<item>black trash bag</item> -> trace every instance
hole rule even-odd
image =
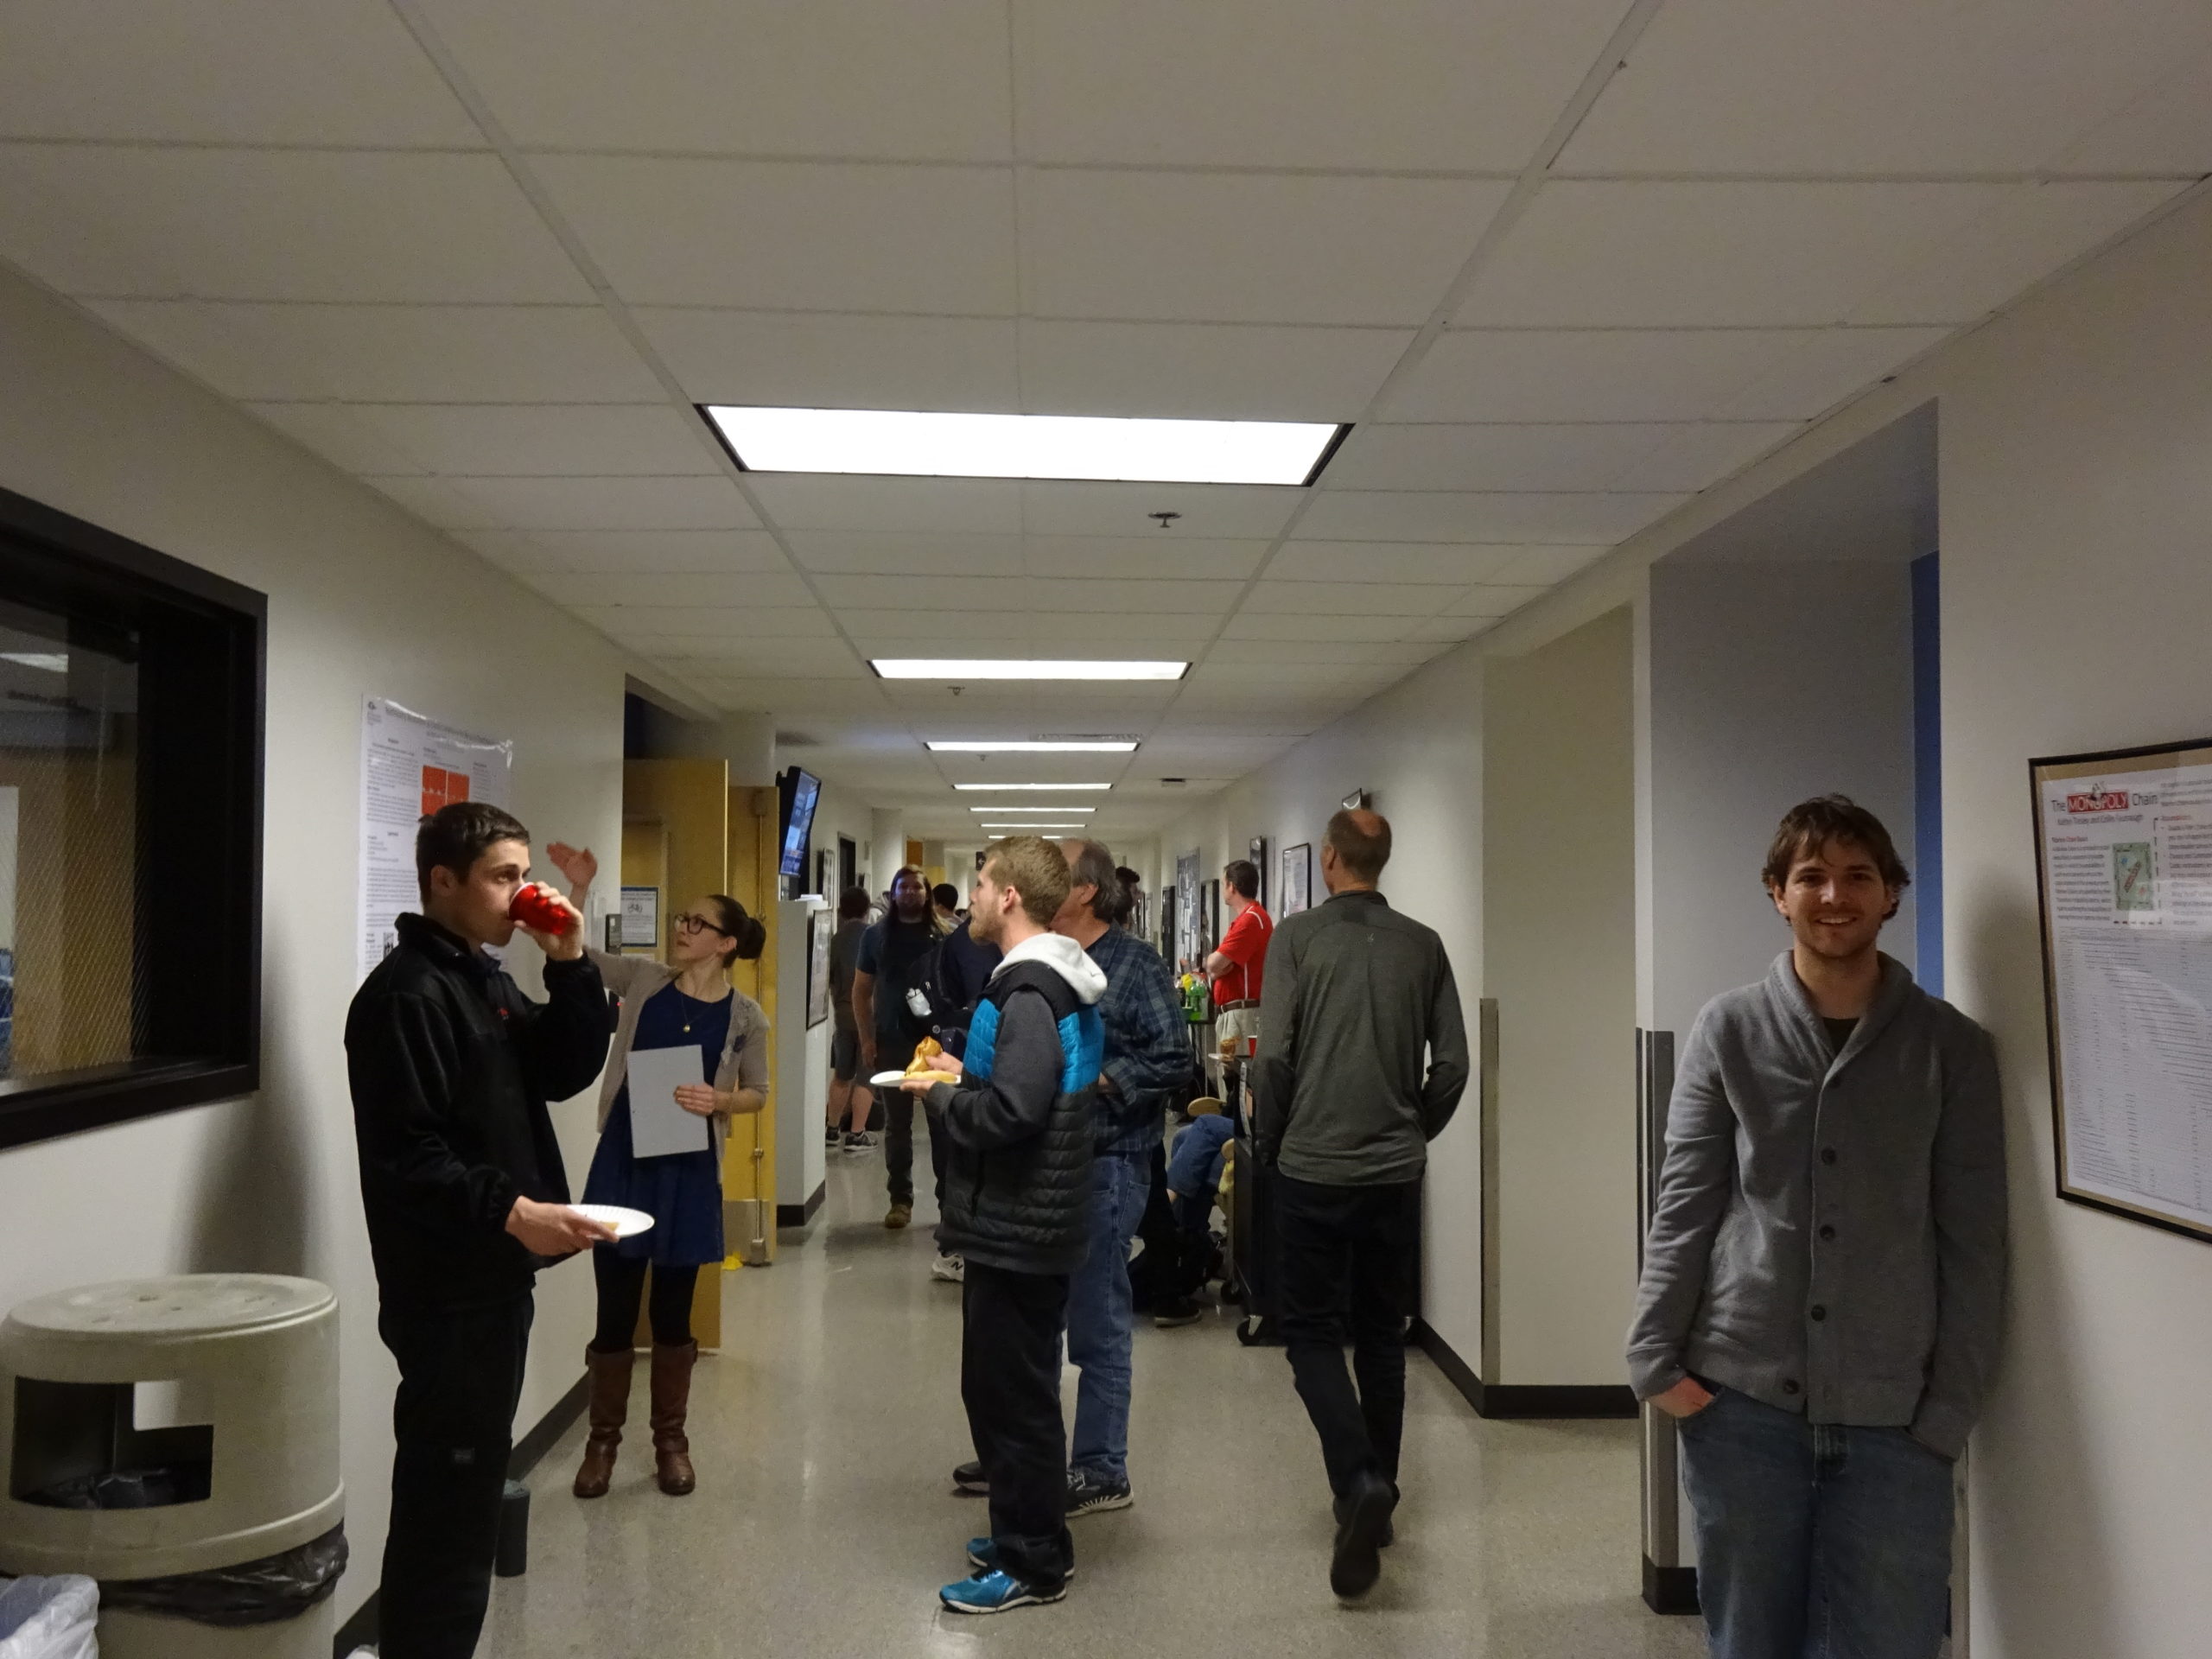
[[[168,1506],[205,1501],[210,1495],[211,1466],[204,1462],[168,1467],[116,1471],[76,1476],[28,1495],[25,1501],[44,1506],[81,1510],[124,1510]]]
[[[316,1539],[283,1553],[226,1568],[153,1579],[103,1581],[99,1586],[101,1607],[175,1616],[216,1627],[241,1627],[277,1623],[296,1618],[333,1594],[349,1560],[343,1523]]]

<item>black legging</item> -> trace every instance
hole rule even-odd
[[[613,1249],[600,1245],[592,1250],[597,1290],[598,1323],[592,1346],[604,1354],[624,1351],[632,1348],[648,1267],[652,1268],[649,1315],[654,1343],[664,1345],[685,1345],[691,1341],[690,1317],[698,1270],[697,1266],[670,1266],[623,1255]]]

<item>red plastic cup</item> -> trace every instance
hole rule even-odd
[[[511,902],[510,915],[512,920],[522,926],[545,933],[557,935],[566,931],[569,918],[566,912],[549,890],[536,882],[520,887]]]

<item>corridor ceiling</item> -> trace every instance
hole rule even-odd
[[[772,711],[788,758],[906,813],[910,835],[967,831],[973,818],[950,782],[1113,778],[1095,822],[1108,836],[1136,836],[1513,610],[1940,341],[2132,228],[2212,168],[2212,5],[2175,0],[7,0],[0,7],[0,256],[550,596],[723,709]],[[700,403],[1352,422],[1355,430],[1312,489],[739,474],[694,412]],[[1178,684],[968,687],[879,682],[864,658],[963,653],[1190,658]],[[980,758],[925,753],[923,738],[1137,734],[1135,755]]]

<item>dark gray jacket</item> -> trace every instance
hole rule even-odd
[[[1425,1172],[1427,1143],[1449,1122],[1469,1078],[1469,1054],[1459,995],[1442,943],[1434,931],[1393,910],[1380,893],[1338,893],[1318,908],[1285,918],[1275,929],[1267,954],[1254,1084],[1254,1137],[1256,1157],[1296,1179],[1332,1185],[1385,1185],[1415,1180]]]
[[[1635,1393],[1649,1398],[1691,1373],[1820,1423],[1902,1427],[1946,1457],[1957,1456],[1980,1408],[1999,1344],[2005,1264],[2006,1195],[2003,1128],[1993,1045],[1980,1026],[1915,985],[1908,970],[1885,956],[1874,1002],[1836,1052],[1786,950],[1762,982],[1717,996],[1700,1014],[1685,1048],[1669,1109],[1666,1154],[1627,1355]]]
[[[1096,1005],[1107,980],[1078,944],[1060,935],[1043,935],[1016,946],[993,973],[969,1027],[963,1084],[937,1084],[927,1096],[948,1145],[938,1238],[942,1249],[988,1267],[1039,1274],[1071,1273],[1089,1252],[1085,1218],[1093,1147],[1091,1109],[1103,1043],[1103,1025]]]

